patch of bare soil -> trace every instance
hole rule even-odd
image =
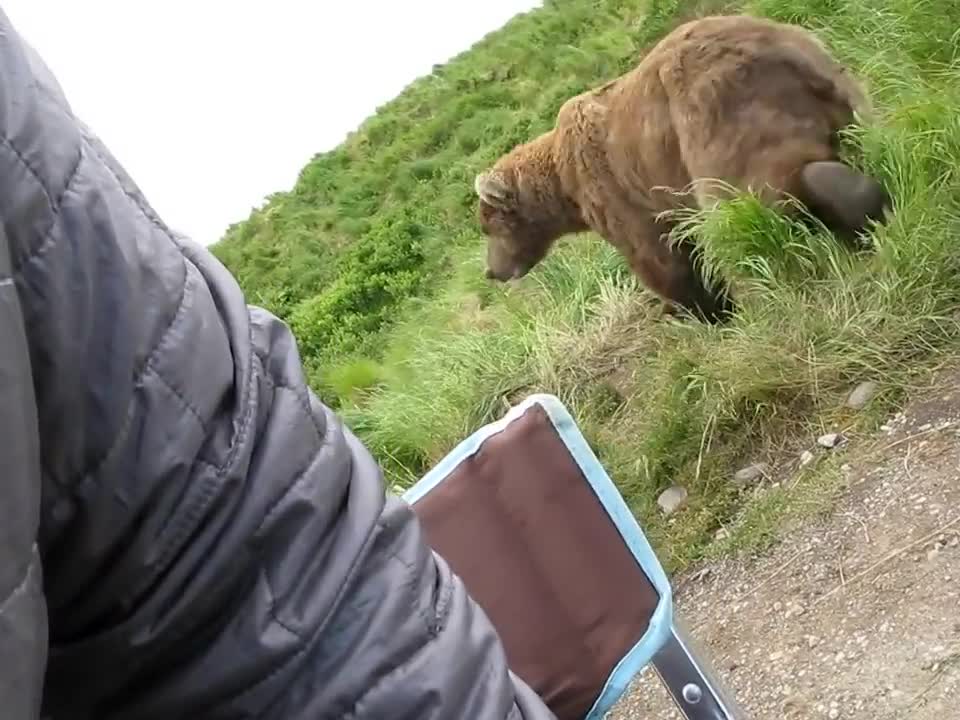
[[[889,423],[871,447],[851,448],[846,491],[831,516],[789,532],[778,545],[760,557],[699,568],[676,580],[678,610],[750,720],[789,720],[794,718],[940,720],[960,717],[960,472],[960,372],[954,370],[940,378],[940,391],[915,401]],[[681,718],[651,670],[644,672],[608,717],[612,720],[672,720]]]

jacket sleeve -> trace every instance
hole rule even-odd
[[[47,620],[42,589],[42,572],[36,544],[40,502],[40,458],[37,434],[37,417],[26,337],[17,291],[13,280],[6,235],[0,226],[0,707],[5,718],[35,718],[39,706],[46,653]]]
[[[25,689],[36,687],[45,638],[31,555],[38,475],[42,477],[38,539],[50,629],[43,712],[56,717],[136,720],[274,718],[286,720],[329,718],[547,720],[553,717],[532,691],[509,672],[496,631],[442,559],[429,551],[410,507],[384,492],[379,467],[362,445],[306,387],[295,340],[285,325],[261,309],[248,307],[235,280],[209,252],[168,229],[103,144],[74,117],[53,76],[0,13],[0,216],[9,246],[9,282],[1,282],[5,363],[13,362],[15,386],[3,384],[4,401],[23,390],[32,369],[32,397],[13,398],[24,419],[16,438],[15,489],[24,496],[16,537],[16,564],[2,562],[0,623],[16,622]],[[28,432],[35,403],[39,442]],[[9,331],[26,339],[9,350]],[[7,357],[21,347],[30,358]]]

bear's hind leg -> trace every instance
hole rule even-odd
[[[891,199],[886,189],[880,182],[838,159],[831,147],[801,137],[785,142],[774,152],[767,152],[751,160],[749,173],[744,179],[746,183],[759,190],[763,200],[769,203],[783,199],[785,193],[791,195],[805,205],[807,210],[843,241],[853,243],[859,233],[867,229],[870,221],[883,222],[886,209],[890,207]]]
[[[870,221],[883,221],[885,209],[890,207],[890,197],[884,186],[874,179],[840,161],[819,161],[806,163],[799,174],[799,198],[828,228],[847,241],[852,241],[856,234],[865,229]]]

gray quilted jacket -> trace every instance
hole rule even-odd
[[[394,720],[553,718],[530,689],[509,672],[495,631],[443,562],[428,551],[412,511],[396,498],[385,496],[378,466],[360,443],[306,388],[295,342],[286,326],[266,312],[247,306],[235,280],[207,250],[171,232],[103,145],[73,115],[56,81],[0,10],[0,611],[0,717],[4,719],[104,720],[380,718]]]

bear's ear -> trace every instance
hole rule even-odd
[[[513,203],[513,191],[502,174],[495,171],[487,171],[476,176],[475,183],[475,190],[480,199],[492,206],[502,209],[509,209]]]

